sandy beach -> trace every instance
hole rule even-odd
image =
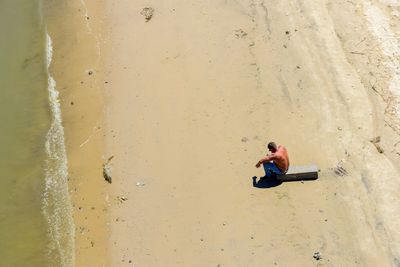
[[[108,201],[108,192],[109,188],[102,177],[102,168],[105,143],[103,128],[104,122],[104,98],[102,73],[103,69],[102,44],[104,40],[102,28],[104,20],[104,3],[98,1],[92,3],[77,0],[65,2],[52,2],[47,5],[48,32],[53,41],[54,56],[51,71],[57,83],[56,87],[60,93],[66,144],[68,157],[69,187],[73,207],[75,227],[75,266],[112,266],[109,260],[108,247],[109,234]]]
[[[381,266],[400,266],[400,207],[399,203],[400,129],[399,27],[400,5],[395,1],[208,1],[134,1],[120,0],[97,3],[77,1],[69,7],[76,26],[70,42],[56,44],[58,70],[68,68],[57,77],[62,97],[76,229],[76,266]],[[258,182],[264,171],[254,166],[266,152],[265,146],[271,140],[287,147],[292,165],[318,164],[319,180],[266,185]],[[111,185],[102,178],[102,165],[111,155]],[[317,251],[322,259],[312,258]]]

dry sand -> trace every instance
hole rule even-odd
[[[400,158],[399,85],[398,71],[400,54],[398,40],[400,8],[396,1],[255,1],[214,0],[196,1],[137,1],[120,0],[104,2],[105,14],[101,15],[103,38],[101,44],[101,76],[105,83],[93,83],[94,87],[105,90],[105,149],[103,159],[114,155],[112,170],[113,183],[98,185],[104,194],[95,194],[99,205],[106,205],[111,229],[108,246],[111,263],[100,261],[107,254],[98,254],[97,262],[84,263],[85,255],[95,255],[89,250],[77,249],[77,266],[400,266],[399,175]],[[265,188],[253,184],[253,178],[264,174],[253,166],[265,152],[265,145],[270,139],[288,147],[292,165],[315,163],[321,168],[318,181],[285,183]],[[76,165],[75,174],[93,171],[93,179],[101,179],[101,160],[96,160],[96,169],[86,170],[86,164]],[[71,158],[83,158],[77,144],[69,143]],[[147,22],[142,10],[147,7],[155,10]],[[99,226],[93,223],[87,226],[91,233],[99,233]],[[79,185],[77,191],[90,192],[90,185]],[[94,119],[80,125],[98,126]],[[84,241],[78,234],[77,245],[82,249]],[[314,252],[320,252],[322,259],[318,261],[313,258]],[[84,147],[88,150],[95,149],[92,141]],[[369,140],[379,136],[381,141],[373,143]]]

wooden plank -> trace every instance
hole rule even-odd
[[[314,180],[318,179],[318,171],[319,171],[318,167],[314,164],[310,165],[302,166],[290,166],[289,169],[287,173],[283,175],[277,175],[277,180],[282,181],[291,181],[310,180]]]

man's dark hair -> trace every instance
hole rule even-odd
[[[275,142],[269,142],[267,146],[269,148],[267,149],[272,149],[277,150],[277,146]]]

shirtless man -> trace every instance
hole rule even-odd
[[[289,167],[289,159],[287,149],[283,146],[277,146],[275,142],[270,142],[267,147],[272,154],[268,155],[267,156],[260,159],[256,165],[258,169],[262,163],[265,171],[265,178],[270,178],[276,175],[281,174],[285,174],[287,171]]]

